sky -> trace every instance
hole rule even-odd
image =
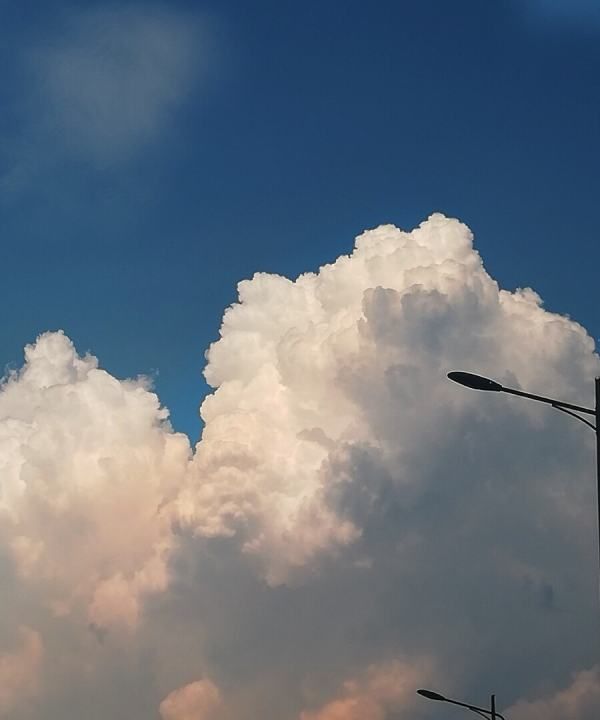
[[[594,310],[600,122],[600,12],[592,1],[305,3],[270,2],[23,2],[0,5],[0,230],[2,238],[0,436],[0,719],[126,718],[130,720],[431,720],[444,710],[414,694],[423,685],[484,705],[495,691],[506,716],[515,720],[593,720],[600,706],[597,538],[591,431],[561,415],[517,400],[463,391],[444,378],[451,368],[482,372],[510,385],[592,406],[600,324]]]
[[[1,100],[2,232],[7,273],[3,281],[1,364],[19,366],[24,345],[46,329],[64,329],[82,351],[91,350],[117,377],[151,374],[178,430],[199,437],[198,399],[208,391],[202,380],[203,352],[217,337],[223,309],[236,299],[236,283],[260,270],[295,277],[351,251],[354,236],[387,221],[410,229],[436,210],[463,219],[478,235],[478,248],[502,287],[533,286],[551,308],[575,317],[596,337],[600,332],[592,308],[598,187],[598,14],[592,2],[446,3],[313,3],[245,2],[142,4],[24,2],[3,7]]]

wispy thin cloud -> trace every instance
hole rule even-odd
[[[574,27],[600,29],[600,4],[595,0],[527,0],[522,3],[518,3],[522,9],[528,10],[533,17],[548,22],[561,25],[566,28]]]
[[[5,192],[18,191],[33,181],[57,172],[67,162],[83,162],[95,167],[106,167],[128,161],[164,139],[176,122],[177,112],[196,95],[215,60],[214,47],[206,18],[164,5],[140,5],[121,7],[95,8],[70,14],[58,14],[45,33],[21,48],[14,62],[21,64],[19,103],[20,129],[12,138],[4,140],[5,170],[0,184]]]
[[[166,128],[170,115],[191,93],[203,70],[202,35],[199,22],[168,9],[140,7],[115,10],[95,10],[70,19],[65,28],[31,56],[35,65],[40,102],[47,110],[50,120],[65,142],[95,157],[127,155],[152,140]]]

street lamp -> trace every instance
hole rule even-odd
[[[598,532],[599,562],[600,563],[600,429],[600,377],[595,378],[595,409],[591,409],[542,396],[536,395],[505,387],[497,382],[481,376],[461,371],[448,372],[449,379],[469,388],[480,390],[506,393],[545,403],[579,420],[594,430],[596,437],[597,496],[598,506]],[[595,425],[580,415],[593,415],[595,421]]]
[[[482,708],[448,698],[434,691],[423,689],[419,689],[416,693],[428,699],[445,702],[466,708],[482,716],[488,720],[496,720],[496,718],[505,719],[501,714],[496,711],[495,706],[495,695],[491,694],[491,705],[490,709]]]

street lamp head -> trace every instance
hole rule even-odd
[[[479,390],[500,392],[504,389],[502,385],[488,378],[466,372],[458,371],[455,371],[448,373],[447,377],[451,380],[466,387]]]
[[[440,694],[430,690],[422,689],[417,690],[417,694],[429,699],[434,700],[442,701],[446,701],[446,698]]]

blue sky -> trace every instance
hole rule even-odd
[[[153,374],[160,399],[170,409],[174,428],[198,437],[198,403],[208,389],[201,376],[205,349],[217,336],[223,309],[236,299],[236,282],[262,270],[294,277],[350,251],[355,234],[388,221],[409,230],[435,210],[460,218],[472,228],[489,273],[505,287],[533,286],[551,310],[567,314],[583,324],[594,338],[600,336],[596,307],[600,136],[600,21],[593,3],[522,2],[298,3],[270,1],[146,4],[24,2],[4,6],[0,37],[0,169],[2,257],[0,365],[20,366],[23,347],[44,330],[63,328],[81,352],[89,350],[117,377]],[[129,10],[137,19],[140,7],[148,11],[149,25],[118,26]]]

